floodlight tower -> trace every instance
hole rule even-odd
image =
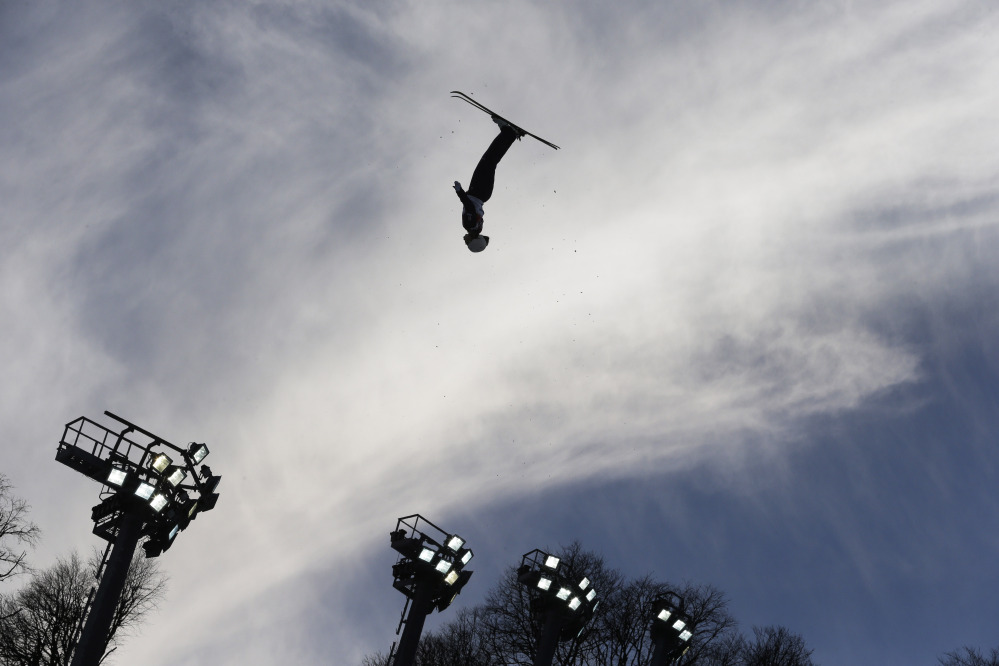
[[[689,647],[689,641],[692,636],[691,621],[684,609],[684,600],[674,593],[669,593],[655,601],[651,633],[654,645],[654,650],[650,666],[665,666],[682,656]]]
[[[572,571],[554,555],[537,549],[524,555],[518,574],[518,581],[528,587],[532,594],[531,610],[545,618],[539,639],[534,666],[550,666],[559,641],[572,639],[580,635],[586,624],[592,617],[599,603],[596,592],[588,578]]]
[[[391,547],[401,555],[393,568],[393,587],[403,593],[407,599],[397,632],[405,625],[392,666],[409,666],[414,663],[416,651],[426,618],[435,608],[441,613],[449,606],[474,572],[463,569],[474,555],[460,536],[446,532],[418,514],[399,518],[395,531],[390,533]]]
[[[143,546],[147,557],[155,557],[169,549],[178,533],[186,528],[198,513],[214,509],[218,498],[216,490],[220,480],[206,464],[196,469],[209,453],[206,444],[191,442],[187,448],[180,448],[106,410],[105,414],[121,424],[116,432],[83,416],[67,424],[57,450],[56,460],[102,484],[101,502],[93,508],[94,534],[108,541],[112,549],[73,656],[72,666],[97,666],[104,653],[113,616],[123,590],[130,562],[140,538],[148,537]]]

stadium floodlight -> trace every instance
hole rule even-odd
[[[443,612],[451,605],[472,575],[471,571],[454,572],[458,575],[454,583],[448,583],[434,607],[439,611],[437,612]]]
[[[193,464],[198,465],[208,456],[209,450],[207,446],[203,443],[199,443],[191,442],[189,445],[188,452],[191,457]]]
[[[392,666],[411,666],[415,658],[416,650],[426,617],[436,608],[440,613],[450,605],[473,574],[464,568],[472,558],[472,551],[465,547],[466,541],[457,535],[444,531],[418,514],[399,518],[395,531],[390,532],[391,547],[401,556],[393,568],[393,586],[407,597],[408,601],[403,610],[403,616],[396,633],[402,632]]]
[[[157,472],[161,474],[172,464],[172,459],[164,453],[157,453],[152,459],[150,463],[150,467]]]
[[[154,511],[160,511],[167,505],[168,501],[167,497],[163,494],[157,493],[152,498],[150,501],[150,505]]]
[[[537,549],[524,555],[522,564],[517,571],[518,581],[528,587],[531,595],[530,607],[534,620],[540,628],[534,662],[535,666],[551,666],[558,641],[568,640],[581,635],[594,613],[599,603],[596,599],[597,593],[590,579],[574,569],[572,562],[562,562],[559,557]]]
[[[675,593],[669,593],[655,601],[654,607],[657,611],[652,622],[651,633],[654,645],[654,650],[651,662],[652,666],[664,666],[682,656],[689,647],[689,642],[693,635],[689,627],[690,621],[684,610],[684,600]]]
[[[104,414],[118,422],[120,427],[109,428],[83,416],[66,425],[56,453],[57,461],[102,484],[102,502],[91,511],[95,535],[109,542],[109,551],[78,642],[66,662],[74,666],[98,666],[107,646],[108,636],[125,583],[128,566],[141,539],[147,557],[155,557],[168,549],[179,531],[183,530],[195,514],[188,507],[193,506],[203,511],[212,508],[218,497],[216,490],[220,477],[199,476],[192,460],[201,460],[208,452],[180,448],[150,432],[110,412]]]
[[[166,475],[166,479],[171,486],[176,487],[187,477],[187,470],[181,467],[172,467]]]
[[[128,475],[125,470],[114,467],[112,467],[107,478],[107,482],[112,485],[119,487],[123,486]]]

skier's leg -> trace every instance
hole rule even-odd
[[[491,196],[494,186],[496,166],[517,138],[516,132],[511,127],[503,127],[500,132],[483,155],[473,173],[467,194],[486,202]]]

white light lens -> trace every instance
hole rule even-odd
[[[553,570],[557,568],[560,562],[559,558],[554,556],[549,555],[546,558],[544,565],[548,568]]]
[[[591,589],[589,593],[586,596],[587,601],[593,602],[592,601],[596,596],[596,594],[595,589]]]
[[[571,591],[566,588],[560,588],[556,596],[560,599],[564,600],[569,598]]]
[[[208,454],[208,447],[204,444],[197,444],[194,448],[192,453],[192,457],[194,464],[199,464]]]
[[[685,630],[680,633],[679,638],[684,641],[687,641],[691,638],[692,634],[689,630]]]
[[[546,591],[550,588],[552,584],[552,580],[548,578],[542,577],[538,580],[537,587]]]
[[[135,495],[143,499],[149,499],[152,495],[154,491],[154,487],[148,483],[142,482],[135,491]]]
[[[176,468],[167,478],[167,480],[171,485],[176,486],[180,484],[187,476],[187,472],[182,468]]]
[[[590,581],[586,578],[585,577],[580,581],[579,586],[581,590],[586,590],[589,585],[590,585]]]
[[[451,568],[451,563],[447,561],[442,559],[436,564],[435,569],[441,573],[447,573]]]
[[[469,550],[462,556],[461,561],[462,565],[466,565],[470,560],[473,556],[473,554],[471,550]]]
[[[451,536],[448,540],[446,544],[452,551],[457,552],[465,543],[463,539],[457,536]]]
[[[665,610],[661,610],[657,617],[658,617],[658,619],[663,621],[667,621],[671,614],[669,611],[664,609]]]
[[[172,541],[176,536],[179,533],[180,529],[179,525],[175,525],[169,534],[169,540]]]
[[[107,481],[111,484],[120,487],[124,482],[127,476],[126,472],[124,470],[113,468],[112,469],[109,474]]]
[[[568,605],[571,610],[575,610],[580,606],[581,602],[577,597],[573,597],[569,602]]]
[[[162,473],[172,462],[171,458],[165,454],[161,453],[154,457],[151,463],[151,467],[157,472]]]
[[[446,584],[451,585],[456,582],[459,576],[457,571],[452,571],[444,577],[444,581]]]
[[[424,547],[419,555],[419,559],[429,563],[431,562],[436,552],[428,548]]]
[[[166,505],[168,501],[166,496],[162,494],[155,494],[150,501],[150,505],[154,510],[158,512],[162,510]]]
[[[682,620],[678,620],[673,624],[673,628],[679,631],[683,630],[684,629],[686,625],[685,624]]]

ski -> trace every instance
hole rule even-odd
[[[525,130],[472,98],[461,91],[451,91],[451,96],[456,99],[459,99],[468,103],[488,114],[504,121],[525,134],[558,151],[558,146],[545,139]]]

